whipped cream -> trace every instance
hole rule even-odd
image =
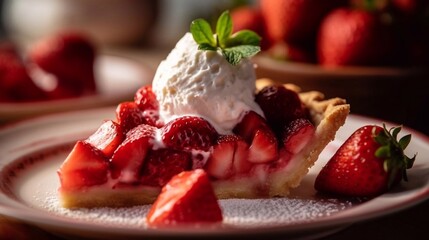
[[[169,54],[166,59],[161,62],[157,70],[152,84],[152,88],[158,99],[160,106],[160,117],[165,123],[181,116],[188,115],[201,116],[211,123],[216,130],[222,134],[227,134],[231,133],[233,128],[242,118],[245,112],[252,110],[264,117],[261,109],[254,99],[256,77],[254,69],[254,64],[248,59],[242,59],[238,65],[231,65],[220,52],[198,50],[198,45],[194,40],[191,33],[186,33]]]

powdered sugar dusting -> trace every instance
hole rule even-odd
[[[22,160],[22,164],[10,170],[11,174],[4,175],[4,182],[10,182],[4,186],[13,198],[40,212],[68,221],[83,223],[91,226],[95,225],[117,229],[146,229],[147,227],[145,219],[151,205],[144,205],[126,208],[98,208],[66,209],[61,206],[58,192],[59,180],[56,171],[66,157],[68,150],[42,152],[39,158],[31,154],[31,160]],[[227,199],[219,201],[224,216],[223,225],[228,227],[239,228],[259,228],[277,226],[287,226],[308,223],[323,219],[352,207],[356,204],[336,199],[323,198],[317,197],[312,185],[313,179],[308,176],[301,183],[300,187],[288,198],[254,199]]]
[[[279,224],[284,225],[290,225],[314,221],[321,218],[329,216],[352,206],[351,202],[344,202],[334,199],[325,199],[321,200],[309,199],[283,198],[276,198],[272,199],[236,199],[218,200],[222,209],[224,218],[224,224],[231,225],[238,227],[257,227],[270,226]],[[151,205],[145,205],[126,208],[95,208],[89,209],[85,208],[79,209],[67,209],[60,206],[58,198],[55,195],[45,199],[44,209],[53,214],[81,221],[90,222],[93,224],[108,225],[133,228],[146,228],[145,217],[150,209]]]
[[[271,199],[237,199],[221,200],[220,203],[223,210],[225,222],[236,225],[247,226],[255,226],[279,224],[294,224],[313,221],[320,218],[329,216],[352,206],[351,202],[344,202],[334,199],[326,199],[322,200],[306,199],[284,198],[275,198]]]

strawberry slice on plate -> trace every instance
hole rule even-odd
[[[223,220],[222,211],[218,203],[208,176],[204,170],[200,169],[185,171],[174,176],[164,187],[148,213],[146,219],[149,226],[154,227],[167,227],[188,224],[220,223]]]

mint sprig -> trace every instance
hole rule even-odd
[[[236,65],[244,58],[252,57],[260,51],[260,46],[261,37],[255,32],[248,30],[242,30],[232,34],[233,24],[229,11],[224,11],[220,16],[216,24],[216,34],[214,34],[209,23],[203,19],[197,19],[193,21],[190,26],[190,30],[194,39],[199,46],[198,50],[220,51],[227,61],[233,65]]]

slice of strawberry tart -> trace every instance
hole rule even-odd
[[[333,140],[338,129],[344,124],[350,110],[344,99],[339,98],[327,99],[319,92],[300,92],[298,86],[277,84],[269,79],[256,80],[254,65],[249,58],[259,51],[259,36],[250,31],[242,31],[232,34],[230,14],[225,11],[218,20],[216,34],[212,33],[208,23],[200,19],[194,21],[191,25],[191,33],[186,33],[169,55],[158,67],[152,85],[141,87],[136,93],[133,101],[120,103],[116,110],[116,119],[105,120],[97,130],[87,138],[78,141],[58,171],[61,185],[59,191],[62,206],[67,208],[80,207],[117,207],[151,203],[155,200],[163,186],[175,175],[181,172],[194,169],[203,169],[207,172],[218,198],[262,198],[287,196],[292,188],[297,187],[326,145]]]

